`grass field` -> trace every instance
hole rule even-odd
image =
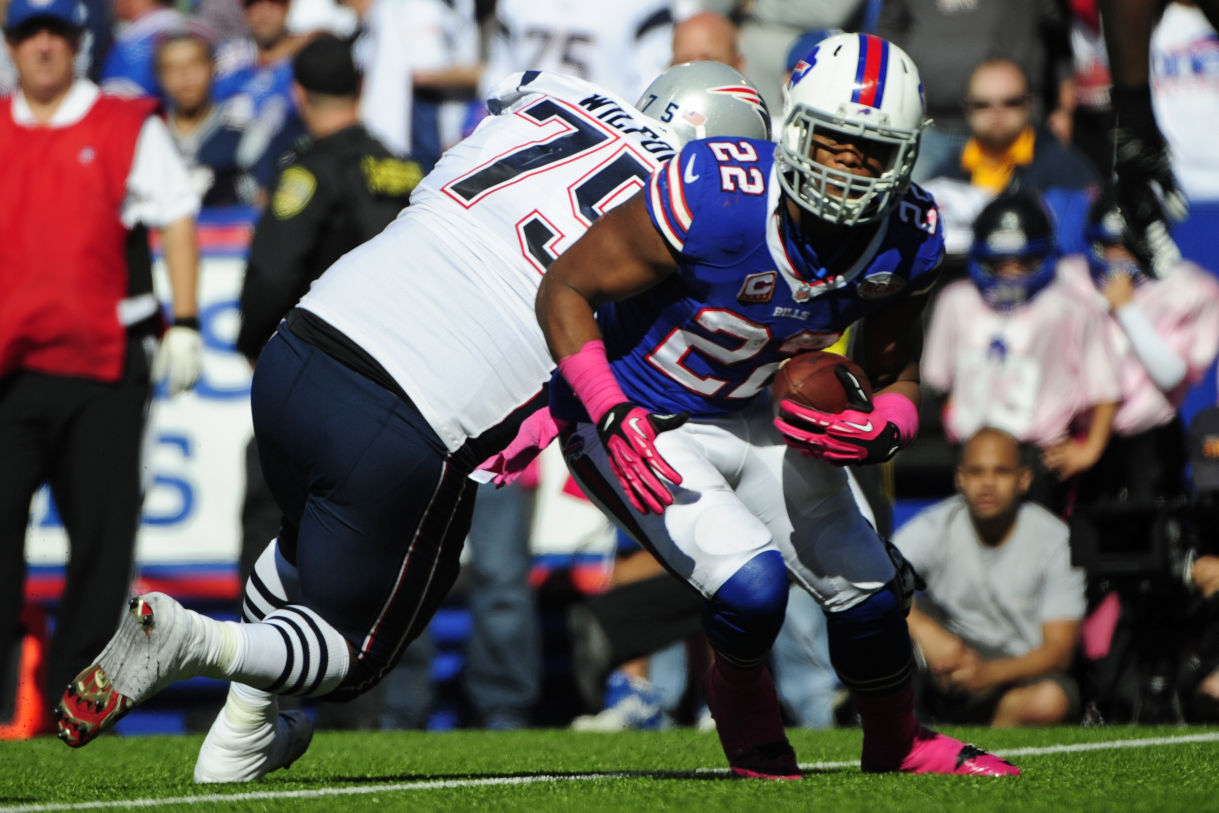
[[[803,781],[778,783],[730,779],[715,735],[687,729],[605,735],[543,729],[518,732],[319,732],[308,753],[290,768],[251,785],[194,786],[190,778],[201,736],[103,738],[83,749],[72,751],[53,738],[0,743],[0,812],[91,809],[168,809],[186,811],[529,811],[680,811],[903,811],[1219,811],[1219,729],[1112,726],[1031,730],[944,729],[1012,759],[1025,773],[1018,778],[864,775],[858,769],[859,730],[791,731],[806,777]]]

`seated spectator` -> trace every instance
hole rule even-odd
[[[1089,161],[1076,148],[1063,144],[1051,131],[1034,119],[1034,97],[1026,74],[1017,62],[1004,58],[989,58],[975,67],[970,76],[963,104],[969,137],[962,149],[927,167],[928,179],[923,185],[940,201],[949,253],[963,251],[968,245],[968,227],[984,204],[1007,189],[1044,192],[1056,189],[1095,189],[1099,180]]]
[[[1078,501],[1085,505],[1098,499],[1151,500],[1184,495],[1185,457],[1184,426],[1178,411],[1189,389],[1200,380],[1219,354],[1219,280],[1193,263],[1180,261],[1167,276],[1156,279],[1138,262],[1124,241],[1125,222],[1112,196],[1104,194],[1093,204],[1088,219],[1089,255],[1063,259],[1059,272],[1076,288],[1081,298],[1092,298],[1108,311],[1106,339],[1119,366],[1122,398],[1113,422],[1113,436],[1099,461],[1083,479]]]
[[[949,441],[965,439],[984,426],[997,427],[1041,449],[1032,497],[1057,512],[1064,501],[1067,481],[1094,465],[1106,446],[1120,393],[1117,366],[1104,339],[1105,313],[1096,302],[1082,300],[1073,289],[1054,277],[1058,260],[1054,232],[1045,209],[1033,194],[1004,195],[986,206],[976,220],[968,265],[970,278],[951,283],[938,295],[929,325],[922,362],[922,383],[947,397],[942,420]]]
[[[244,0],[244,15],[250,34],[248,38],[225,43],[216,53],[217,76],[213,89],[214,99],[223,104],[226,117],[245,131],[238,149],[238,162],[249,169],[260,189],[265,189],[273,178],[278,157],[306,132],[297,113],[291,91],[292,77],[291,59],[303,43],[302,38],[291,36],[286,25],[289,3],[285,0]]]
[[[1045,725],[1069,721],[1079,714],[1079,690],[1069,673],[1085,608],[1084,573],[1071,565],[1067,526],[1040,506],[1022,501],[1033,479],[1016,438],[997,429],[982,428],[963,445],[956,476],[958,494],[923,511],[898,530],[893,541],[926,582],[907,619],[917,651],[921,677],[920,698],[929,717],[939,722],[989,724],[996,726]]]
[[[165,119],[170,133],[191,174],[192,181],[205,207],[252,203],[253,185],[237,161],[237,151],[243,132],[226,118],[213,100],[214,58],[213,44],[207,32],[197,27],[184,27],[161,37],[156,50],[156,69],[159,86],[165,98]]]
[[[154,64],[155,49],[160,38],[169,32],[180,29],[185,21],[171,3],[158,0],[114,0],[113,8],[120,25],[113,44],[102,66],[99,84],[105,92],[128,96],[158,96],[159,91]]]

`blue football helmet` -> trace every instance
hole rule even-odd
[[[988,306],[998,310],[1008,310],[1024,305],[1053,281],[1058,251],[1053,226],[1048,214],[1038,198],[1028,194],[1004,194],[990,203],[979,213],[974,223],[974,237],[968,257],[968,273]],[[1000,273],[1001,266],[1012,260],[1018,260],[1028,267],[1017,277]]]

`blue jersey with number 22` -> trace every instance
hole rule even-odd
[[[644,193],[651,220],[678,260],[678,271],[641,295],[601,306],[596,314],[615,376],[629,399],[656,413],[688,411],[695,417],[723,414],[739,409],[766,387],[781,361],[799,352],[828,347],[856,320],[906,297],[926,292],[934,283],[945,249],[932,196],[914,185],[875,230],[853,229],[855,244],[813,245],[803,236],[783,205],[773,162],[774,144],[763,140],[714,138],[691,142],[653,175]],[[554,376],[551,407],[560,418],[587,419],[561,376]]]

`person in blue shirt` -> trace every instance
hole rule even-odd
[[[165,97],[160,94],[155,71],[155,50],[160,39],[169,32],[181,29],[185,23],[183,16],[171,4],[155,0],[115,0],[114,9],[115,15],[124,25],[116,35],[101,67],[99,84],[106,92],[128,96],[153,96],[163,101]]]
[[[243,0],[244,15],[250,31],[250,39],[227,43],[217,52],[217,75],[213,90],[216,101],[222,104],[226,118],[244,131],[237,153],[238,163],[249,172],[260,190],[265,190],[274,178],[279,157],[307,134],[292,95],[292,58],[303,44],[302,38],[294,36],[287,29],[288,3],[284,0]]]
[[[764,662],[784,617],[789,580],[810,591],[826,612],[831,661],[851,696],[863,728],[863,771],[1018,775],[1016,767],[984,751],[919,726],[913,708],[911,644],[905,620],[916,577],[906,563],[866,522],[851,495],[842,466],[890,459],[917,431],[919,315],[944,253],[935,200],[909,181],[926,115],[917,70],[905,52],[876,36],[843,33],[823,40],[798,63],[791,77],[779,145],[756,139],[714,138],[689,142],[635,197],[605,215],[548,269],[537,295],[537,317],[559,370],[551,385],[551,413],[560,421],[575,422],[561,434],[566,462],[590,499],[704,597],[704,629],[716,653],[704,689],[728,763],[738,776],[788,780],[801,774],[785,733],[775,689]],[[802,351],[827,347],[857,321],[854,354],[870,377],[875,396],[850,386],[850,407],[841,413],[822,413],[788,400],[771,405],[767,386],[784,360]]]

